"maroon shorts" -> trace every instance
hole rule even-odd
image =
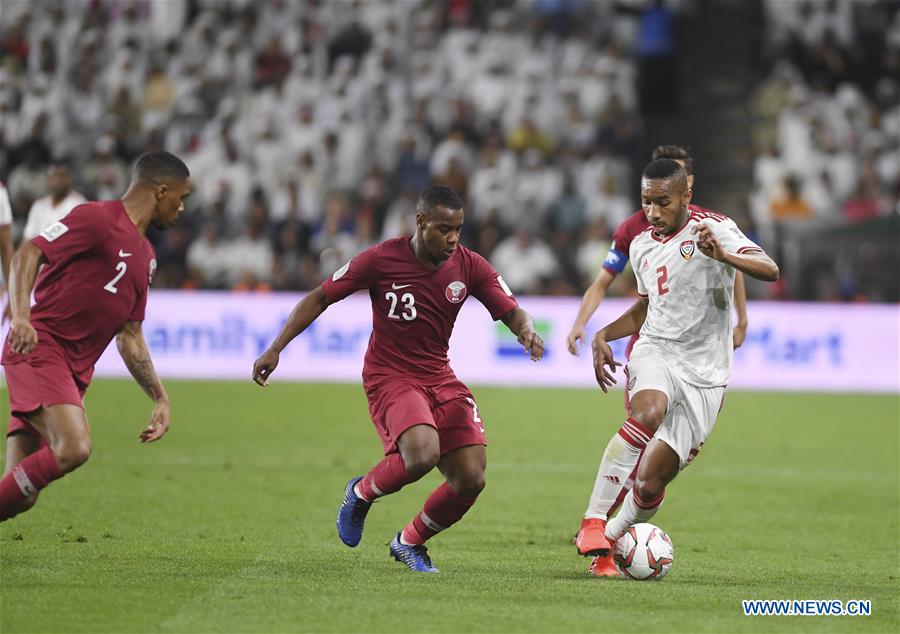
[[[4,366],[5,373],[9,394],[11,414],[8,435],[20,431],[35,435],[39,434],[27,421],[24,416],[45,406],[60,404],[71,404],[83,408],[83,396],[87,388],[75,379],[60,351],[53,347],[39,345],[38,349],[20,362]]]
[[[368,400],[371,417],[381,440],[386,455],[398,451],[397,440],[404,431],[415,425],[426,424],[436,428],[440,442],[440,454],[444,455],[460,447],[472,445],[486,445],[483,424],[473,396],[467,387],[453,375],[449,375],[446,380],[430,386],[425,386],[411,378],[399,377],[368,381],[364,385]]]

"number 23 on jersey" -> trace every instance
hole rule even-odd
[[[390,306],[387,316],[391,319],[410,321],[416,319],[417,313],[415,305],[415,298],[413,294],[409,292],[404,293],[400,295],[392,291],[385,292],[385,299],[390,302]]]

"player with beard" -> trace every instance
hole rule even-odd
[[[182,211],[191,187],[188,169],[181,160],[168,152],[153,152],[138,159],[129,187],[120,200],[89,202],[80,205],[21,247],[12,260],[9,289],[12,320],[2,355],[11,406],[5,473],[0,484],[0,522],[33,507],[41,489],[83,464],[91,454],[90,432],[82,397],[90,384],[95,364],[114,336],[127,369],[155,404],[148,425],[139,435],[140,442],[155,442],[167,432],[170,422],[170,401],[152,363],[142,329],[149,287],[156,265],[154,250],[145,234],[150,224],[161,230],[173,225]],[[35,305],[29,304],[33,288]]]

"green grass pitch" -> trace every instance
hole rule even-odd
[[[135,383],[97,380],[87,396],[95,453],[85,466],[47,489],[36,509],[0,526],[0,632],[383,632],[575,632],[707,631],[900,632],[898,492],[900,415],[897,396],[730,393],[715,431],[698,459],[670,486],[666,503],[653,521],[670,533],[676,548],[675,568],[661,583],[592,579],[570,542],[586,503],[603,448],[623,418],[621,391],[604,397],[598,390],[474,389],[489,436],[488,487],[467,518],[429,544],[440,575],[416,575],[387,557],[387,541],[417,510],[438,479],[434,474],[375,505],[361,545],[351,550],[339,542],[333,521],[346,479],[363,472],[381,456],[360,386],[275,384],[263,391],[251,383],[168,382],[175,420],[169,436],[153,446],[142,446],[135,439],[150,413],[150,405]],[[871,599],[871,617],[743,617],[740,600],[747,599]]]

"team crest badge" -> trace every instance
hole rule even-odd
[[[149,264],[149,274],[148,285],[152,284],[153,278],[157,269],[157,261],[154,257]]]
[[[445,295],[448,301],[452,303],[459,303],[465,298],[467,291],[466,285],[460,281],[453,281],[445,288]]]
[[[685,260],[690,260],[694,254],[695,248],[695,242],[691,240],[687,240],[682,242],[680,246],[680,252],[682,256]]]

